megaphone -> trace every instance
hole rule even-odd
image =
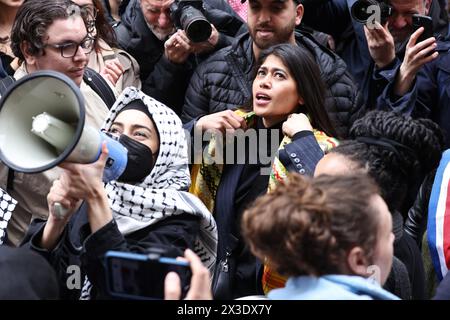
[[[61,73],[53,71],[37,71],[22,78],[13,84],[7,91],[0,101],[0,158],[2,162],[15,171],[27,173],[38,173],[52,168],[64,161],[79,163],[89,163],[94,162],[100,157],[102,141],[106,141],[109,152],[109,156],[103,176],[104,181],[116,180],[124,172],[127,162],[127,149],[114,139],[103,133],[85,124],[85,113],[84,100],[80,90],[71,79]]]

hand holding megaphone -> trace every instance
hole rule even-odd
[[[78,199],[74,199],[70,198],[69,193],[63,182],[59,179],[53,182],[53,184],[47,196],[47,201],[49,209],[49,219],[54,219],[59,225],[61,222],[64,227],[67,222],[71,216],[79,207],[81,205],[82,201]]]
[[[77,209],[82,200],[87,200],[92,197],[98,197],[98,190],[103,189],[103,178],[106,163],[109,157],[109,154],[106,142],[102,142],[102,150],[99,158],[96,162],[89,164],[79,164],[68,162],[64,162],[59,165],[64,170],[59,179],[55,181],[49,195],[48,200],[50,212],[58,219],[63,219],[72,212]]]

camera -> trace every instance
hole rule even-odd
[[[191,274],[189,263],[185,261],[181,261],[172,257],[168,257],[166,251],[160,248],[150,248],[146,254],[116,251],[108,251],[105,256],[107,291],[113,297],[125,299],[142,300],[164,299],[164,280],[168,272],[174,271],[179,275],[182,287],[182,297],[184,297],[189,289]]]
[[[203,14],[202,0],[175,0],[170,7],[170,11],[171,17],[177,29],[181,29],[185,31],[189,39],[194,43],[203,42],[210,38],[212,30],[210,23]]]
[[[374,8],[370,6],[375,6],[379,9],[381,21],[378,21],[382,24],[386,23],[387,18],[393,14],[393,8],[383,0],[358,0],[352,5],[351,10],[351,14],[354,19],[360,23],[365,24],[369,18],[375,13]]]

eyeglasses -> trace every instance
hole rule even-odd
[[[90,37],[85,37],[80,43],[70,42],[65,43],[61,44],[45,44],[44,47],[50,46],[56,49],[60,49],[61,56],[65,58],[70,58],[74,57],[77,53],[79,48],[81,47],[82,48],[84,53],[88,54],[93,50],[94,46],[94,39]]]

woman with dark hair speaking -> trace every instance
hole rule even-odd
[[[219,238],[218,255],[220,261],[217,265],[213,287],[215,298],[227,299],[262,293],[260,278],[261,264],[249,251],[242,240],[239,226],[242,213],[257,197],[269,191],[281,180],[285,178],[288,171],[293,171],[305,175],[312,175],[316,164],[324,153],[337,144],[335,130],[324,107],[325,87],[320,77],[320,71],[315,61],[307,50],[290,44],[281,44],[268,49],[261,53],[257,64],[253,87],[252,101],[245,107],[229,112],[243,117],[246,122],[246,131],[227,131],[226,141],[234,141],[227,144],[227,148],[231,145],[235,156],[226,159],[225,165],[220,159],[214,162],[221,152],[221,135],[215,131],[200,165],[195,163],[191,172],[193,181],[191,191],[199,197],[213,213],[218,225]],[[196,126],[202,126],[201,117]],[[239,142],[245,141],[245,146]]]

